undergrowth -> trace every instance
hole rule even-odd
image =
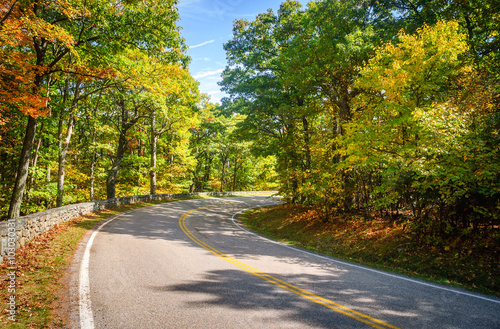
[[[495,295],[500,296],[500,235],[498,230],[483,231],[441,232],[431,232],[420,225],[414,225],[408,222],[374,217],[367,221],[363,215],[339,216],[326,220],[316,210],[294,205],[285,205],[263,208],[246,212],[243,216],[244,223],[253,229],[271,237],[311,250],[339,258],[387,270]]]

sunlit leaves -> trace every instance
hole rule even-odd
[[[394,158],[412,157],[425,132],[421,132],[422,128],[417,122],[416,117],[434,105],[451,100],[455,79],[464,71],[458,57],[467,50],[463,35],[458,33],[458,26],[455,22],[447,23],[441,22],[432,28],[424,27],[414,35],[407,35],[400,31],[397,44],[389,43],[378,49],[375,55],[361,72],[361,76],[356,83],[356,87],[366,91],[357,98],[357,113],[353,122],[349,124],[351,139],[355,140],[359,139],[367,141],[370,145],[363,150],[371,150],[372,154],[383,153]],[[353,150],[357,147],[355,143],[347,146]]]
[[[373,192],[380,196],[373,201],[379,207],[397,206],[409,200],[403,201],[405,193],[419,201],[413,204],[414,210],[432,201],[425,198],[439,198],[448,209],[449,215],[457,216],[456,210],[458,205],[469,200],[473,212],[480,214],[483,206],[480,199],[498,194],[498,187],[494,180],[498,172],[495,159],[498,155],[483,147],[484,143],[477,136],[478,129],[493,112],[493,94],[481,80],[481,74],[470,64],[464,61],[464,55],[468,49],[465,35],[460,34],[457,22],[439,22],[433,27],[425,26],[410,36],[400,31],[397,42],[392,42],[380,47],[362,72],[355,85],[365,91],[356,100],[357,110],[354,120],[347,125],[348,134],[343,140],[344,154],[348,156],[346,163],[356,166],[367,166],[380,175],[381,183]],[[478,159],[485,165],[486,171],[480,170]]]
[[[2,61],[0,65],[0,111],[5,111],[7,107],[15,107],[25,114],[35,117],[47,114],[46,108],[48,99],[44,95],[44,90],[40,88],[40,83],[35,80],[47,72],[47,68],[39,57],[35,56],[35,52],[33,40],[45,40],[58,47],[65,47],[73,52],[74,39],[72,35],[62,27],[52,23],[38,16],[33,3],[13,1],[1,1],[0,6],[1,17],[0,30],[0,57]],[[59,7],[70,6],[64,0],[58,2],[45,4],[47,11],[56,11]]]
[[[19,182],[16,181],[12,201],[15,217],[22,197],[37,125],[37,116],[55,114],[59,119],[59,132],[66,130],[64,121],[69,116],[77,121],[87,116],[88,106],[84,104],[96,98],[100,100],[115,96],[126,90],[131,95],[135,93],[136,99],[124,98],[127,105],[136,101],[138,106],[131,106],[139,117],[146,116],[153,103],[159,103],[158,108],[185,114],[181,109],[190,107],[197,98],[196,84],[187,71],[186,65],[189,59],[182,53],[185,47],[177,26],[178,15],[175,6],[176,1],[98,1],[94,0],[18,1],[0,1],[0,55],[2,59],[0,66],[0,124],[22,113],[30,117],[20,160],[23,174],[17,174]],[[106,106],[111,102],[98,102],[99,106],[112,112],[100,117],[96,116],[88,121],[102,120],[101,127],[109,126],[109,119],[114,116],[114,110]],[[50,133],[40,130],[39,145],[50,138]],[[3,117],[7,112],[11,118]],[[68,132],[67,145],[71,136]],[[69,126],[75,123],[71,118]],[[73,172],[73,179],[79,176]],[[101,168],[91,168],[97,172]],[[46,122],[52,125],[53,119]],[[51,206],[48,200],[45,206]]]

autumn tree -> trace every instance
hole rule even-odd
[[[79,51],[91,52],[98,56],[108,58],[125,47],[135,47],[151,54],[155,54],[159,60],[169,62],[177,60],[180,53],[179,34],[176,27],[177,14],[173,1],[150,1],[144,2],[123,2],[105,3],[98,1],[91,1],[84,4],[67,1],[50,2],[36,1],[2,1],[3,15],[1,19],[2,36],[0,42],[8,44],[1,49],[7,54],[6,58],[10,59],[6,69],[2,68],[2,76],[15,75],[17,80],[10,84],[2,83],[2,91],[6,90],[20,96],[8,102],[29,116],[19,163],[18,171],[9,209],[9,217],[19,217],[21,202],[25,188],[30,156],[35,134],[37,117],[46,113],[47,99],[43,89],[44,85],[48,87],[51,75],[64,71],[79,74],[85,74],[86,65],[78,62]],[[77,58],[76,62],[71,62],[70,57]],[[5,40],[17,40],[9,43]],[[2,78],[2,82],[10,80]]]
[[[196,82],[189,74],[187,70],[179,66],[171,65],[166,66],[158,65],[151,65],[147,70],[147,83],[143,83],[152,97],[153,97],[149,115],[150,123],[150,194],[156,194],[157,180],[157,146],[159,138],[165,134],[175,134],[194,125],[196,120],[196,114],[194,110],[199,99]]]
[[[276,155],[280,177],[280,191],[288,200],[321,208],[327,219],[333,212],[363,211],[368,219],[373,207],[395,217],[411,209],[415,218],[435,216],[456,226],[484,225],[488,214],[496,219],[497,189],[492,180],[499,176],[496,166],[498,140],[496,132],[499,128],[497,39],[496,3],[488,0],[455,2],[446,0],[426,1],[354,1],[315,1],[304,8],[295,1],[285,1],[276,14],[270,10],[257,16],[254,21],[238,20],[234,22],[233,37],[224,45],[229,60],[220,86],[231,96],[223,102],[226,113],[240,113],[246,116],[238,130],[243,138],[250,136],[255,142],[254,149]],[[478,162],[471,159],[481,159],[488,169],[480,172]]]
[[[28,116],[28,121],[16,177],[16,181],[12,195],[8,216],[13,218],[19,216],[22,197],[25,189],[31,151],[35,135],[37,116],[46,115],[47,100],[42,88],[45,81],[46,85],[52,69],[67,54],[73,51],[75,43],[70,33],[60,26],[51,23],[43,17],[47,17],[53,9],[68,13],[72,9],[68,4],[63,2],[59,5],[39,2],[2,1],[3,16],[1,20],[1,26],[2,58],[5,58],[5,63],[2,67],[2,92],[3,104],[15,107]],[[52,49],[55,52],[52,57],[48,56]],[[54,44],[53,48],[48,47],[50,43]]]
[[[371,200],[375,207],[395,211],[410,205],[416,217],[427,217],[437,209],[437,217],[456,226],[468,227],[473,221],[475,225],[484,220],[483,213],[494,214],[499,201],[499,189],[495,181],[498,176],[498,153],[477,137],[479,129],[491,115],[493,107],[493,94],[481,81],[480,74],[473,66],[464,61],[467,50],[466,35],[459,33],[458,23],[440,21],[433,27],[425,26],[410,36],[400,31],[397,43],[388,43],[381,47],[363,70],[355,85],[365,91],[357,97],[357,112],[353,121],[348,124],[348,133],[344,139],[344,146],[350,166],[367,168],[380,181],[371,187]]]

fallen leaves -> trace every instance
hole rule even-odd
[[[284,239],[293,244],[337,257],[356,261],[362,263],[411,275],[423,276],[436,281],[449,283],[494,294],[500,295],[500,268],[498,261],[500,254],[500,244],[494,242],[500,239],[493,234],[479,235],[468,231],[465,235],[439,235],[435,232],[425,237],[414,227],[382,218],[373,217],[369,222],[354,216],[339,218],[333,221],[320,221],[318,213],[301,206],[285,205],[269,208],[262,208],[249,213],[244,221],[252,228],[278,239]]]

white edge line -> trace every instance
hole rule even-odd
[[[98,227],[92,234],[87,243],[81,263],[79,277],[79,302],[80,324],[81,329],[94,329],[93,313],[91,308],[90,293],[89,268],[90,255],[90,251],[94,240],[98,233],[103,227],[109,223],[122,215],[131,212],[127,211],[116,215],[109,219]]]
[[[235,216],[243,212],[251,209],[263,207],[261,206],[256,206],[258,207],[253,207],[242,210],[232,215],[232,222],[238,227],[242,230],[259,238],[299,252],[313,256],[336,263],[372,272],[394,278],[438,289],[459,294],[484,300],[491,302],[500,304],[500,301],[486,297],[478,295],[444,287],[412,279],[407,277],[396,275],[362,266],[357,265],[350,263],[342,261],[329,257],[310,252],[291,246],[285,243],[267,238],[253,232],[247,229],[236,222]]]

